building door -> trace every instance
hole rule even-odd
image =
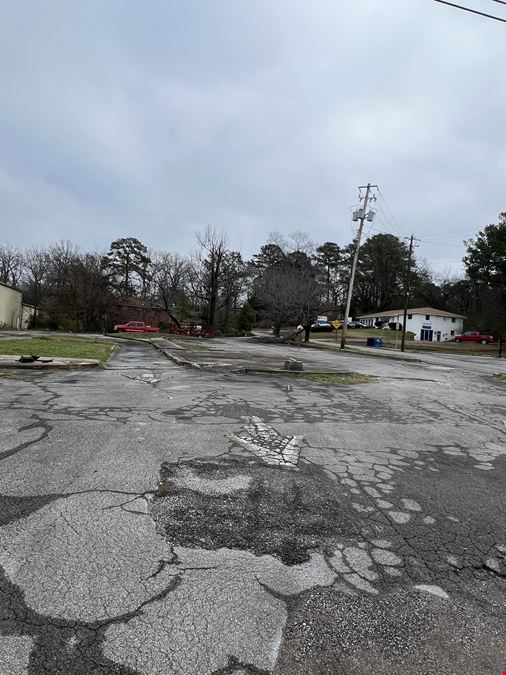
[[[441,332],[439,331],[437,331],[436,336],[436,341],[439,342],[441,341]]]
[[[420,335],[420,340],[423,341],[432,341],[433,339],[433,330],[431,329],[422,329]]]

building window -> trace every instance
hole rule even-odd
[[[456,319],[454,318],[452,318],[451,321],[453,323],[455,323]]]
[[[453,330],[451,330],[450,335],[453,336],[455,335],[455,331]]]
[[[408,314],[407,317],[408,320],[412,320],[412,314]]]
[[[430,320],[430,315],[425,315],[425,320],[428,320],[426,321]]]

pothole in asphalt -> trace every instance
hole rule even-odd
[[[246,550],[258,555],[271,554],[287,565],[299,564],[310,560],[309,551],[316,549],[332,552],[342,538],[358,536],[360,526],[350,515],[343,495],[336,488],[336,483],[317,467],[300,465],[299,471],[279,466],[271,466],[260,460],[234,455],[225,457],[194,459],[162,464],[160,475],[160,483],[151,505],[151,511],[159,529],[172,545],[213,550],[224,548]]]

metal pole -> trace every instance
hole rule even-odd
[[[371,187],[377,187],[367,183],[364,201],[364,206],[362,210],[362,215],[360,218],[360,223],[357,236],[357,242],[353,260],[346,305],[344,320],[342,331],[340,349],[345,350],[347,328],[348,324],[348,318],[350,310],[355,275],[359,252],[363,228],[366,217],[366,213],[369,197]]]

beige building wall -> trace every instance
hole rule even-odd
[[[23,304],[22,307],[22,323],[21,327],[24,331],[27,329],[33,316],[35,312],[35,307],[31,305]]]
[[[0,282],[0,328],[15,329],[22,329],[22,324],[23,313],[22,306],[22,293],[19,291]]]

